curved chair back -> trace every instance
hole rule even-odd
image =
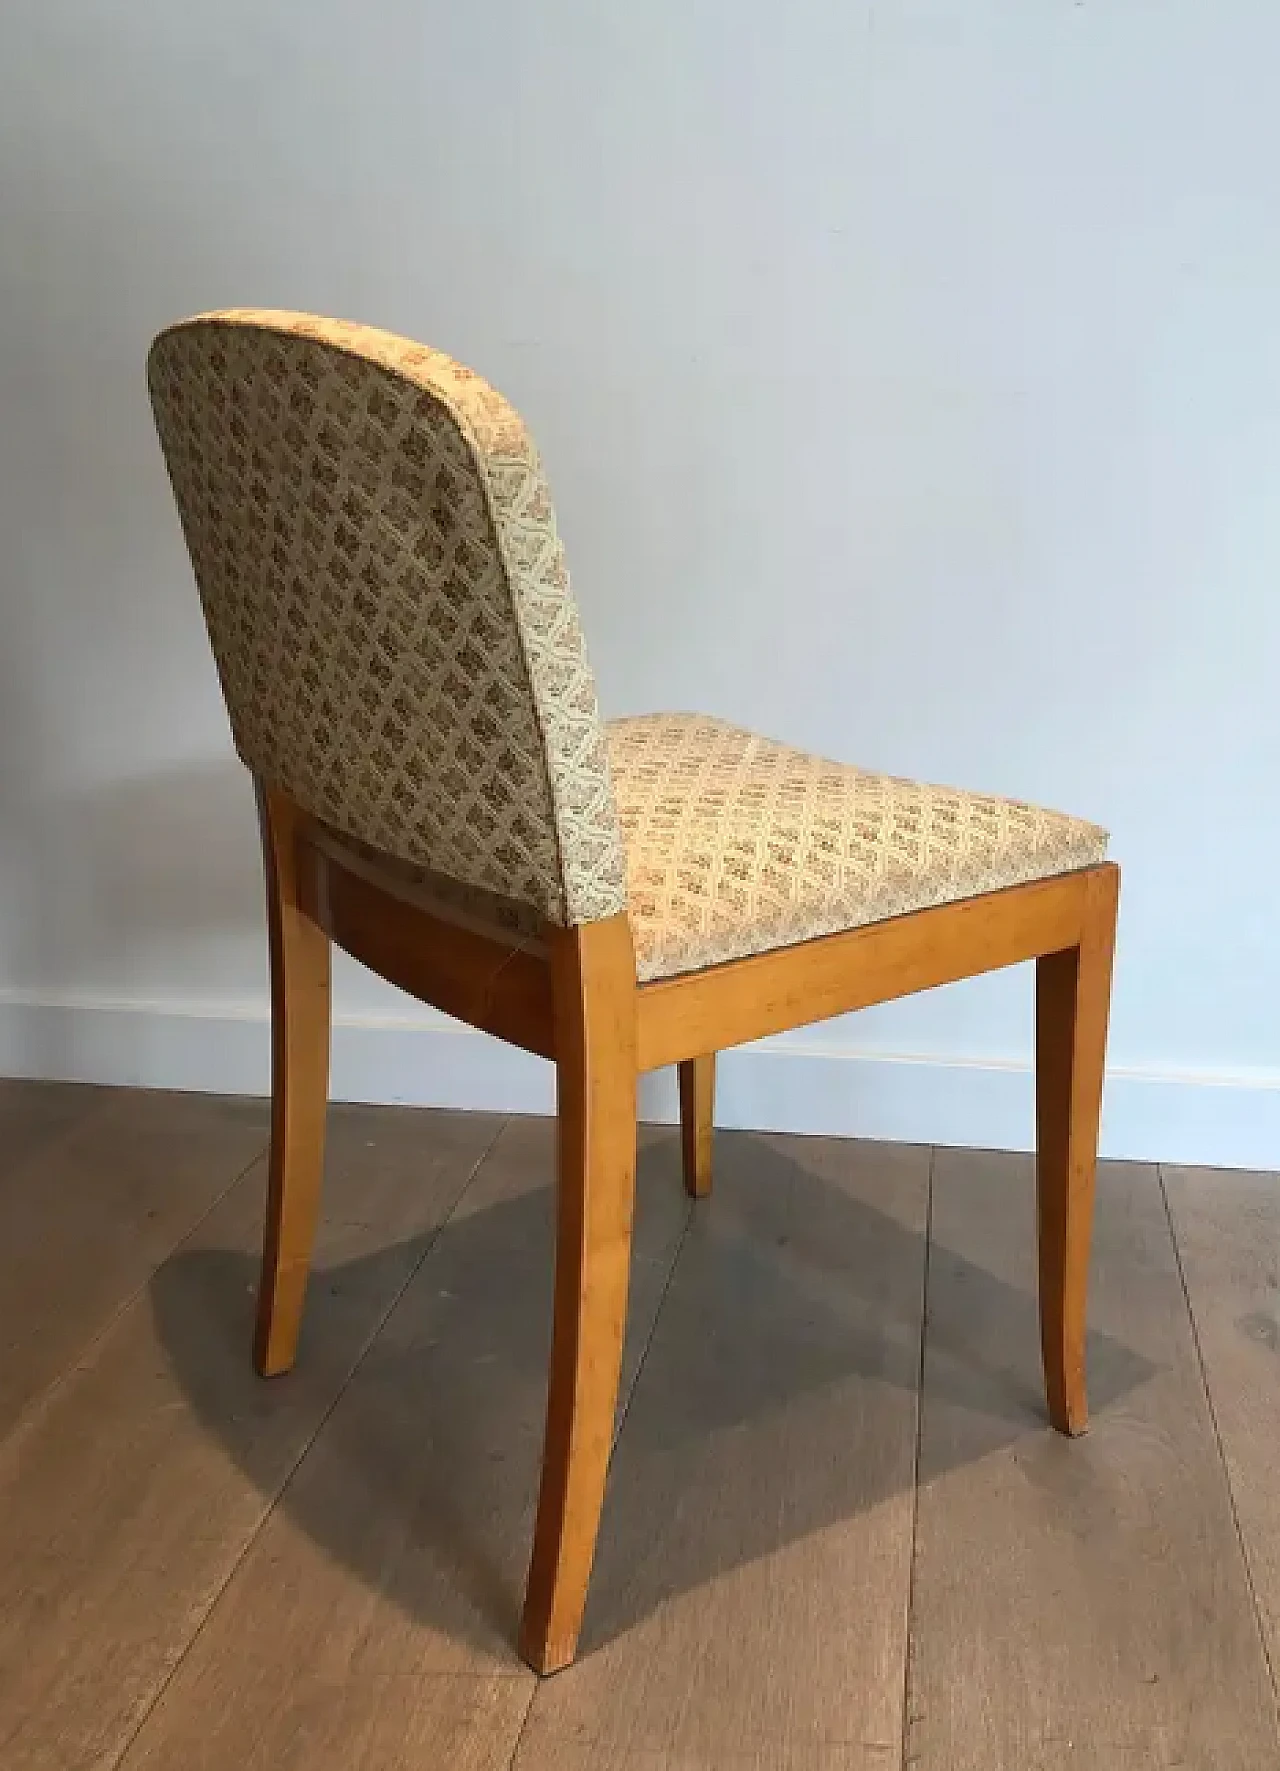
[[[253,772],[321,820],[391,856],[523,905],[562,927],[602,919],[625,908],[623,853],[596,696],[540,459],[518,415],[492,387],[445,355],[373,328],[273,311],[228,310],[181,323],[158,335],[147,362],[151,397],[239,753]]]

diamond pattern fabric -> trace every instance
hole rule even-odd
[[[537,450],[517,414],[487,383],[441,353],[365,326],[265,310],[226,310],[172,327],[156,339],[147,365],[153,403],[239,752],[251,769],[313,813],[355,867],[443,913],[533,941],[545,924],[571,925],[629,912],[641,980],[655,980],[1100,862],[1108,839],[1095,825],[1019,802],[878,775],[804,753],[708,716],[666,713],[603,724]]]
[[[663,714],[612,721],[607,728],[612,776],[626,846],[629,911],[641,980],[661,978],[1098,863],[1106,856],[1107,833],[1090,823],[1019,802],[869,773],[787,747],[713,718],[689,714]]]
[[[369,327],[274,311],[230,310],[180,324],[157,338],[147,364],[153,404],[239,752],[249,767],[325,822],[397,859],[526,906],[559,925],[605,918],[625,908],[624,864],[597,701],[542,467],[522,420],[491,386],[441,353]]]

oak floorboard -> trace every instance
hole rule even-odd
[[[382,1331],[124,1761],[124,1771],[239,1771],[243,1766],[373,1771],[461,1763],[486,1771],[508,1767],[535,1682],[513,1646],[531,1538],[542,1434],[551,1301],[553,1126],[545,1120],[510,1121]],[[675,1133],[642,1130],[630,1315],[623,1371],[623,1402],[639,1365],[688,1216]],[[445,1750],[450,1717],[473,1711],[483,1719],[460,1759]],[[400,1693],[394,1713],[385,1710],[387,1690]]]
[[[882,1771],[899,1766],[929,1162],[927,1149],[817,1139],[721,1133],[715,1139],[716,1190],[695,1211],[616,1452],[579,1661],[536,1692],[515,1771],[778,1771]]]
[[[8,1178],[35,1155],[115,1098],[115,1091],[97,1085],[7,1078],[0,1079],[0,1192],[8,1186]]]
[[[1162,1173],[1209,1393],[1273,1676],[1280,1672],[1280,1483],[1277,1474],[1277,1447],[1280,1443],[1280,1174],[1167,1167]]]
[[[1070,1442],[1049,1429],[1044,1410],[1034,1298],[1035,1208],[1031,1158],[970,1151],[939,1151],[936,1161],[928,1296],[909,1695],[908,1763],[919,1771],[1065,1771],[1088,1767],[1182,1767],[1189,1771],[1273,1771],[1280,1758],[1274,1707],[1156,1169],[1140,1165],[1102,1165],[1099,1176],[1090,1315],[1089,1373],[1093,1425],[1087,1437]]]
[[[43,1277],[25,1296],[72,1326],[0,1442],[0,1763],[6,1771],[417,1771],[660,1771],[1074,1771],[1134,1767],[1259,1771],[1280,1764],[1280,1736],[1245,1560],[1275,1663],[1280,1602],[1273,1449],[1280,1424],[1280,1185],[1275,1177],[1167,1170],[1168,1216],[1152,1168],[1102,1167],[1089,1343],[1092,1433],[1068,1444],[1045,1423],[1034,1300],[1034,1194],[1029,1160],[974,1152],[937,1153],[922,1401],[917,1404],[928,1152],[812,1139],[716,1134],[717,1192],[689,1212],[675,1131],[643,1130],[636,1254],[619,1435],[579,1662],[537,1689],[513,1649],[536,1488],[551,1286],[551,1125],[480,1118],[392,1109],[334,1109],[318,1269],[294,1373],[263,1385],[248,1363],[264,1164],[202,1206],[200,1173],[266,1141],[256,1104],[0,1085],[0,1288],[29,1261]],[[905,1743],[902,1734],[916,1419],[921,1456]],[[89,1214],[78,1231],[59,1226],[57,1180]],[[158,1230],[148,1216],[172,1173],[177,1196]],[[94,1222],[115,1292],[92,1271]]]
[[[0,1445],[0,1764],[8,1771],[82,1771],[112,1766],[177,1664],[376,1330],[491,1142],[500,1122],[492,1118],[339,1108],[332,1113],[327,1197],[299,1367],[289,1378],[266,1384],[253,1373],[250,1352],[265,1173],[261,1159],[208,1214],[45,1403]],[[117,1132],[124,1141],[130,1113],[122,1102]],[[188,1116],[186,1140],[201,1142]]]
[[[88,1103],[58,1091],[52,1098],[40,1092],[14,1104],[14,1117],[47,1131],[69,1113],[65,1128],[53,1136],[38,1136],[26,1160],[9,1169],[0,1191],[0,1439],[77,1358],[161,1262],[266,1146],[268,1123],[264,1102],[127,1090],[94,1090]],[[19,1084],[20,1091],[41,1091],[50,1085]]]

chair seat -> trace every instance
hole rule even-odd
[[[677,712],[616,720],[606,726],[611,773],[626,848],[628,906],[641,981],[666,977],[1099,863],[1106,856],[1107,833],[1090,822],[1015,801],[871,773],[782,745],[715,718]]]
[[[668,713],[613,720],[605,726],[614,792],[626,851],[628,907],[640,981],[659,979],[1098,863],[1106,857],[1107,833],[1091,823],[1021,802],[871,773],[792,748],[706,715]],[[443,915],[530,940],[540,923],[533,909],[397,860],[331,828],[327,840],[360,869]]]

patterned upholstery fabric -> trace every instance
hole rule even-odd
[[[155,340],[148,365],[152,399],[237,743],[247,765],[316,816],[353,866],[445,914],[533,941],[546,922],[568,926],[629,911],[642,981],[668,976],[1101,861],[1108,839],[1096,826],[1019,803],[860,772],[693,714],[657,715],[602,724],[538,454],[517,415],[488,384],[442,354],[374,329],[297,314],[232,309],[174,326]]]
[[[614,785],[626,843],[631,923],[641,981],[655,980],[947,902],[1096,864],[1106,857],[1107,832],[1082,820],[1013,801],[869,773],[783,746],[712,718],[688,714],[661,714],[609,722],[607,729]],[[332,841],[358,869],[448,919],[488,928],[528,945],[538,926],[522,908],[391,860],[335,832]]]
[[[179,324],[155,340],[148,366],[152,399],[239,751],[250,768],[329,824],[397,859],[530,908],[555,924],[607,918],[625,908],[624,863],[596,697],[539,457],[517,414],[486,383],[442,354],[371,328],[285,313],[237,309]]]
[[[629,912],[642,981],[672,975],[1096,863],[1106,856],[1107,834],[1089,823],[1017,802],[872,774],[786,747],[714,719],[688,714],[663,714],[611,722],[607,728],[612,773],[627,855]]]

